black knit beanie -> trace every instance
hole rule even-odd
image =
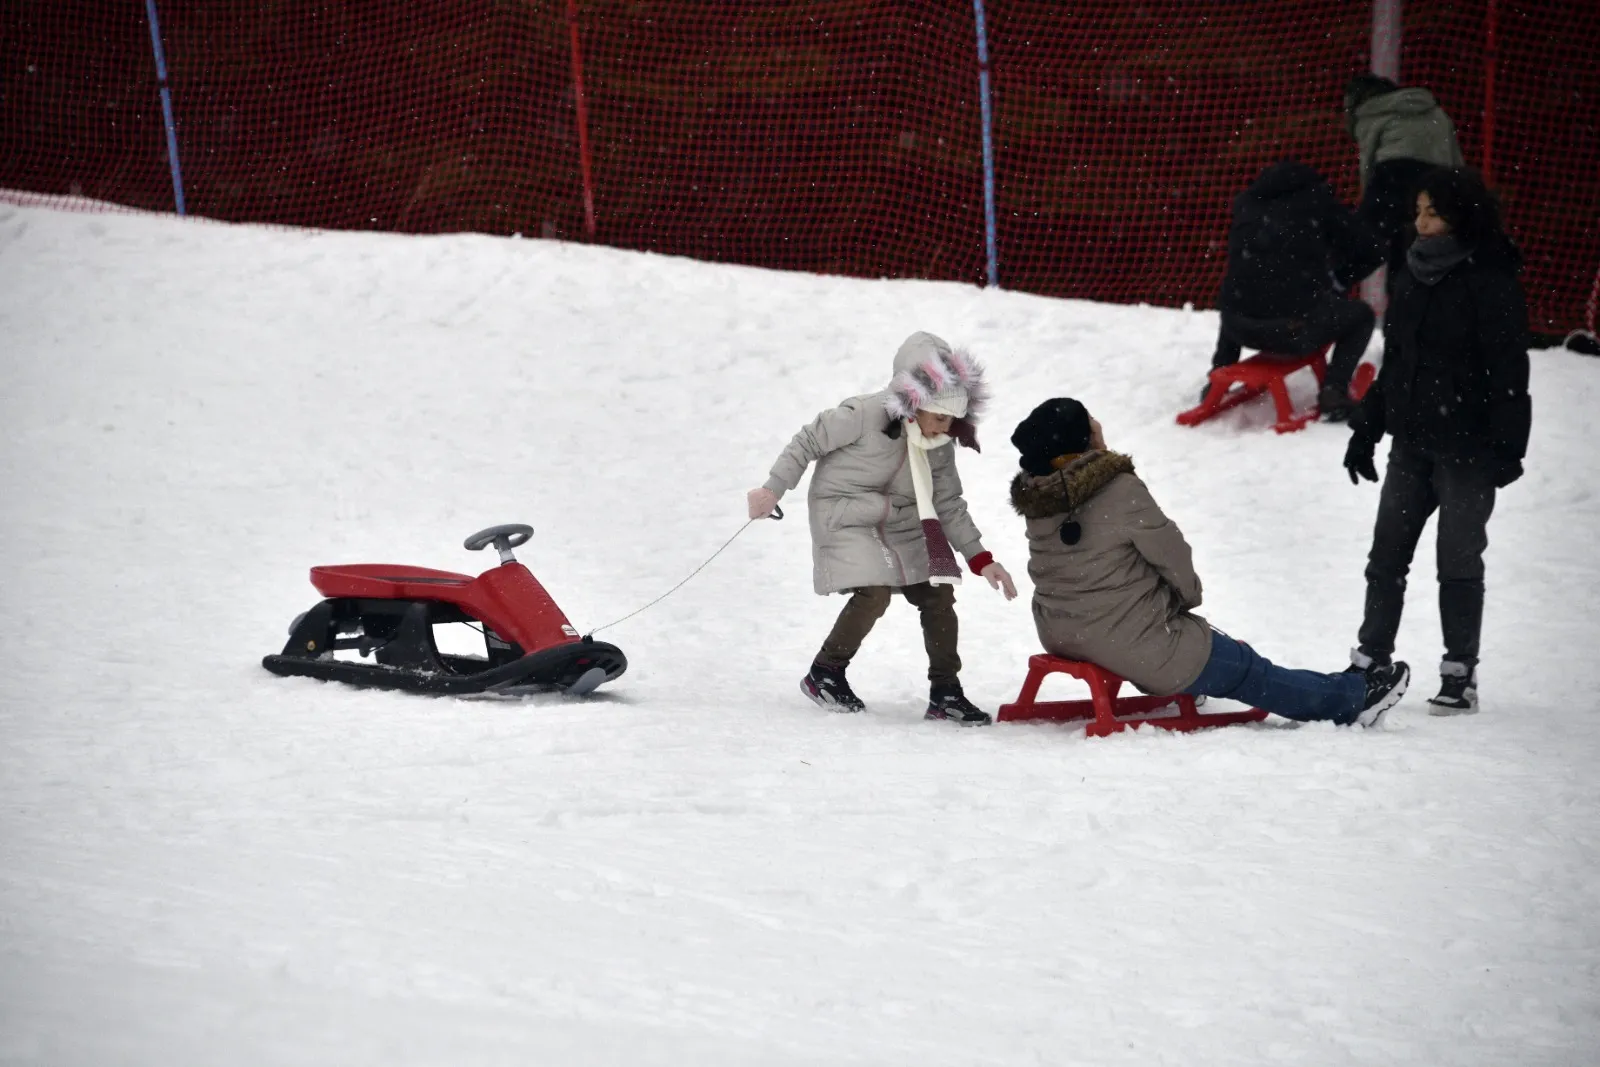
[[[1038,405],[1016,428],[1011,437],[1012,444],[1019,450],[1022,469],[1033,475],[1042,476],[1052,473],[1052,460],[1061,455],[1086,451],[1089,447],[1091,428],[1089,414],[1079,401],[1069,398],[1053,398]]]

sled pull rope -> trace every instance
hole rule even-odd
[[[623,617],[590,630],[584,636],[584,640],[590,640],[595,633],[629,620],[661,602],[684,586],[729,547],[756,519],[749,519],[721,546],[683,579],[660,596],[638,609]],[[779,520],[783,519],[784,515],[781,507],[775,507],[771,516],[764,516]]]

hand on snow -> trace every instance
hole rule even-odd
[[[762,487],[748,491],[747,495],[748,511],[749,518],[753,520],[763,518],[771,517],[778,505],[778,496],[768,488]]]
[[[1017,592],[1011,576],[1000,563],[994,562],[985,567],[981,573],[993,588],[1002,590],[1006,600],[1016,599]]]
[[[1376,443],[1358,433],[1353,433],[1344,458],[1343,465],[1349,474],[1351,482],[1358,485],[1361,478],[1374,482],[1379,480],[1374,461]]]

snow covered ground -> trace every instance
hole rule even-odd
[[[1273,435],[1264,402],[1190,431],[1171,422],[1198,387],[1216,325],[1213,314],[1058,301],[947,284],[818,278],[539,241],[308,233],[0,205],[0,1061],[9,1064],[919,1064],[1594,1064],[1600,1056],[1600,721],[1594,664],[1600,633],[1600,476],[1595,465],[1600,363],[1561,351],[1533,355],[1534,431],[1526,477],[1503,494],[1491,528],[1482,715],[1453,720],[1423,714],[1440,651],[1430,548],[1420,551],[1400,652],[1418,669],[1415,688],[1379,731],[1287,724],[1088,741],[1072,728],[1020,724],[968,731],[921,721],[924,662],[914,612],[897,602],[852,672],[871,714],[830,716],[801,699],[795,684],[841,601],[812,596],[802,499],[788,522],[755,524],[680,594],[607,634],[630,654],[630,672],[588,701],[427,699],[272,677],[258,663],[315,595],[305,571],[320,562],[394,561],[476,572],[489,562],[459,541],[491,522],[529,521],[539,532],[521,554],[582,629],[625,614],[675,583],[741,526],[744,498],[793,431],[822,407],[884,383],[895,346],[912,329],[932,329],[987,358],[998,388],[984,454],[960,460],[987,546],[1025,583],[1025,539],[1006,502],[1010,427],[1043,397],[1083,398],[1193,543],[1210,619],[1286,664],[1339,669],[1356,630],[1376,487],[1346,481],[1339,427]],[[970,578],[960,594],[967,692],[989,709],[1014,696],[1035,643],[1025,597],[1010,605]]]

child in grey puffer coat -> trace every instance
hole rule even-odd
[[[852,593],[800,687],[816,703],[842,711],[865,710],[845,678],[845,669],[897,591],[919,609],[929,661],[930,700],[926,716],[975,726],[992,720],[967,700],[959,683],[954,587],[961,579],[955,553],[1009,600],[1017,595],[1010,576],[984,547],[964,501],[952,445],[956,441],[976,449],[975,427],[986,395],[981,365],[935,336],[919,332],[907,339],[895,356],[893,378],[886,390],[849,399],[802,427],[776,461],[765,484],[747,494],[751,518],[771,515],[784,492],[796,488],[808,465],[817,464],[807,496],[817,594]]]

